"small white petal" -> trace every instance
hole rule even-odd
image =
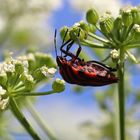
[[[45,66],[44,66],[40,68],[41,71],[44,76],[49,77],[53,77],[54,75],[57,70],[54,68],[48,68]]]
[[[2,95],[6,94],[6,90],[3,89],[1,85],[0,88],[0,95]]]
[[[0,109],[2,110],[6,109],[6,108],[9,103],[9,97],[5,98],[7,99],[1,99],[0,102]]]
[[[55,74],[57,70],[54,68],[49,68],[48,71],[48,73],[54,75]]]

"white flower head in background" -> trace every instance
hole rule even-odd
[[[50,23],[50,18],[52,11],[54,11],[62,7],[62,0],[28,0],[1,0],[0,9],[0,32],[2,32],[2,35],[6,33],[7,38],[3,40],[2,39],[3,43],[7,39],[9,40],[8,41],[6,45],[9,47],[14,47],[18,46],[19,47],[23,47],[23,45],[27,47],[34,46],[39,46],[43,48],[52,43],[53,39],[47,39],[46,35],[47,36],[51,36],[50,32],[52,31],[52,26]]]

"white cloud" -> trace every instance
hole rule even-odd
[[[69,0],[69,2],[72,6],[74,9],[81,11],[85,11],[90,8],[94,8],[98,10],[100,14],[102,14],[106,11],[111,11],[113,15],[117,15],[121,6],[122,6],[122,4],[120,0],[101,0],[103,1],[95,0]]]
[[[65,140],[87,140],[87,138],[86,133],[82,133],[84,132],[80,129],[80,124],[84,122],[89,120],[95,122],[99,123],[102,121],[104,121],[104,115],[99,113],[99,112],[95,106],[93,105],[95,104],[83,105],[79,101],[79,104],[74,101],[71,100],[73,99],[60,99],[58,98],[48,102],[44,100],[42,105],[42,102],[38,102],[37,109],[41,115],[46,121],[46,125],[47,123],[49,125],[51,130],[54,130],[54,135],[55,133],[58,138],[58,139]],[[100,122],[99,121],[100,119]]]

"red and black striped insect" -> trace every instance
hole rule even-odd
[[[66,32],[62,42],[62,44],[60,48],[61,53],[61,57],[57,55],[56,44],[56,29],[55,31],[54,43],[55,45],[56,59],[59,69],[59,71],[61,75],[65,81],[71,84],[75,84],[83,86],[101,86],[117,83],[118,79],[113,72],[117,70],[97,61],[91,60],[93,61],[85,61],[82,59],[78,57],[81,51],[81,47],[79,38],[77,35],[78,47],[76,54],[72,54],[74,53],[70,52],[70,49],[74,43],[74,41],[70,39],[67,41],[65,41],[65,39],[67,32]],[[66,49],[63,48],[66,46]],[[70,59],[67,58],[70,57]]]

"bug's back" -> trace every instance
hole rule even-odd
[[[72,60],[66,60],[66,59],[62,61],[61,62],[59,66],[60,70],[60,73],[65,81],[72,84],[75,84],[83,86],[102,86],[110,84],[115,83],[119,80],[118,79],[114,74],[109,68],[105,66],[95,62],[96,61],[83,62],[78,60],[74,62],[70,61]]]

